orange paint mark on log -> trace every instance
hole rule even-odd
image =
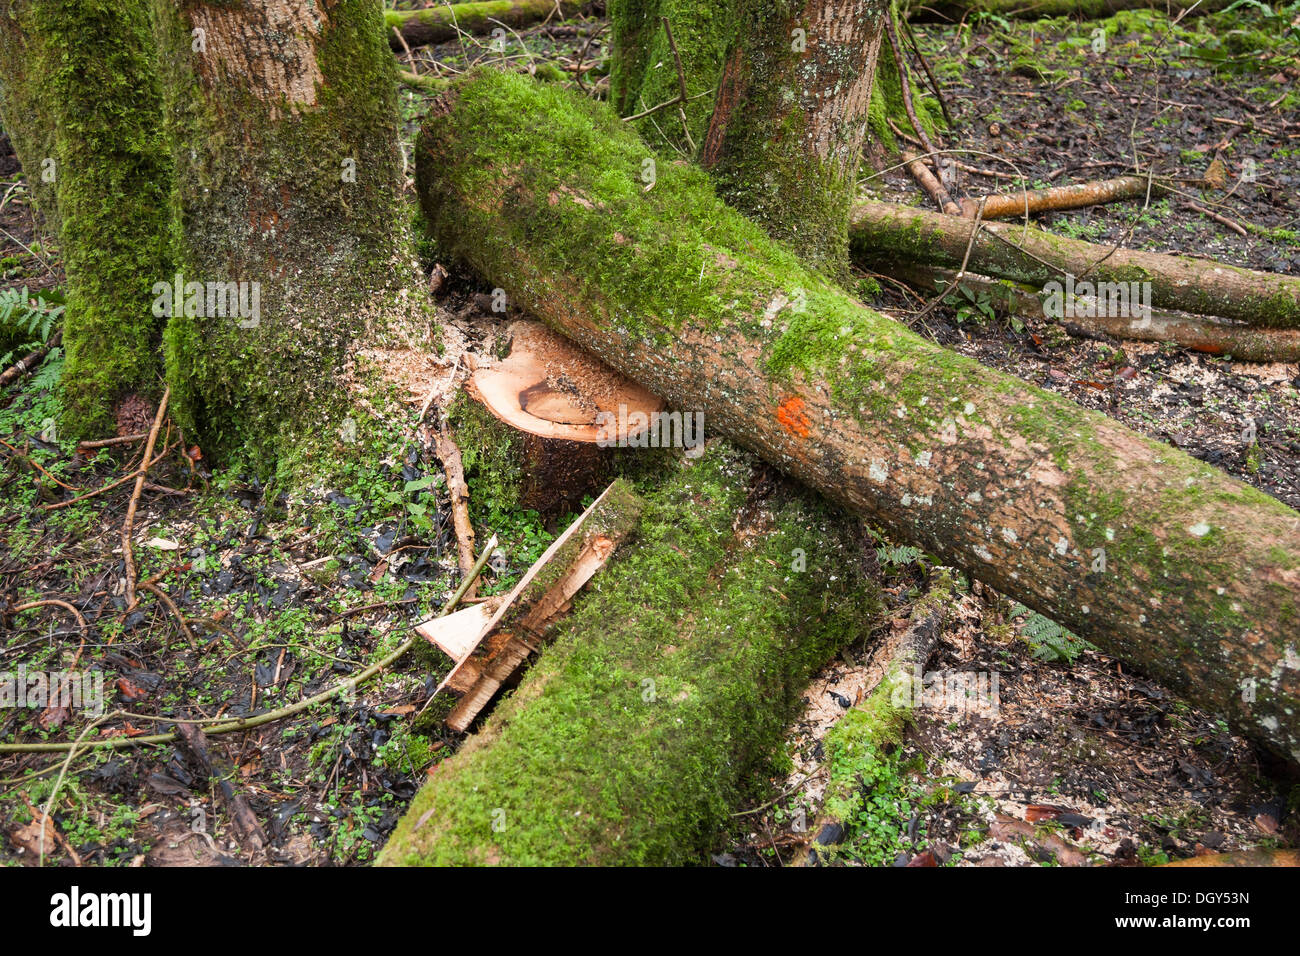
[[[776,417],[785,430],[800,437],[808,437],[811,430],[811,422],[804,410],[804,401],[797,396],[790,396],[782,401],[776,410]]]

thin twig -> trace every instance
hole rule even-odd
[[[164,391],[146,443],[143,459],[144,463],[136,475],[136,483],[127,510],[122,529],[122,547],[126,570],[126,583],[125,598],[128,606],[136,604],[135,592],[137,572],[135,566],[132,545],[132,529],[139,499],[143,489],[155,443],[165,414],[170,395],[169,385]]]

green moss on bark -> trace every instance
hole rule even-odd
[[[459,88],[457,103],[425,126],[416,161],[421,199],[442,243],[536,314],[678,407],[702,407],[721,432],[752,446],[815,487],[877,518],[896,536],[937,554],[1100,645],[1128,657],[1292,760],[1300,761],[1294,631],[1282,623],[1285,587],[1295,588],[1300,515],[1178,451],[1129,431],[1109,418],[951,352],[856,302],[718,199],[698,169],[661,162],[654,188],[646,191],[639,177],[648,149],[601,106],[518,78],[483,73]],[[1097,516],[1124,514],[1103,576],[1091,572]],[[1241,700],[1245,678],[1268,686],[1255,702]],[[485,127],[504,131],[491,139],[470,135]]]
[[[596,578],[515,695],[500,705],[482,732],[434,772],[379,858],[384,864],[673,864],[701,862],[748,788],[747,780],[773,754],[812,671],[841,645],[857,636],[877,609],[875,594],[857,573],[854,549],[844,536],[845,520],[804,497],[780,493],[767,503],[764,534],[740,537],[732,529],[736,511],[747,499],[754,460],[717,444],[650,498],[635,537]],[[792,571],[796,548],[806,551],[807,570]]]
[[[167,373],[183,423],[217,458],[245,446],[269,469],[286,445],[310,439],[314,424],[347,404],[338,386],[351,343],[396,316],[419,316],[427,304],[418,291],[406,210],[401,206],[402,162],[398,141],[396,65],[384,39],[382,9],[375,0],[341,0],[289,29],[282,55],[225,36],[272,36],[259,7],[156,2],[167,96],[168,133],[180,172],[174,201],[184,229],[175,266],[186,282],[256,282],[260,291],[260,316],[171,315],[165,335]],[[206,29],[206,50],[197,50],[194,29]]]
[[[161,323],[151,312],[150,282],[169,269],[170,218],[167,200],[172,180],[172,165],[160,135],[161,101],[153,63],[148,6],[141,0],[36,0],[20,6],[19,24],[28,45],[27,86],[40,86],[33,102],[52,138],[36,137],[51,151],[61,247],[68,283],[63,343],[68,357],[62,379],[63,431],[81,437],[112,433],[116,403],[130,391],[155,396],[160,391],[157,346]],[[39,168],[27,171],[30,178],[39,178]]]
[[[703,141],[714,105],[712,93],[739,20],[739,0],[702,3],[697,0],[608,0],[613,42],[610,77],[612,102],[621,115],[631,116],[679,96],[677,68],[660,17],[667,17],[681,58],[689,101],[684,108],[691,140],[697,149]],[[634,122],[640,135],[657,150],[689,156],[693,154],[676,108],[663,110]]]

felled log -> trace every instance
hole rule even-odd
[[[1300,513],[1168,445],[1143,437],[1113,420],[944,349],[855,301],[715,198],[704,174],[683,164],[662,164],[653,190],[638,178],[648,149],[600,105],[514,77],[483,72],[438,105],[417,146],[417,183],[423,209],[441,244],[512,295],[517,303],[680,409],[702,409],[708,423],[820,491],[1084,636],[1294,761],[1300,761],[1300,668],[1296,668],[1297,591],[1300,587]],[[483,137],[478,130],[510,127],[509,138]]]
[[[747,784],[779,745],[812,671],[854,636],[879,607],[869,580],[862,578],[844,517],[786,482],[776,482],[765,496],[751,488],[756,460],[719,441],[650,494],[634,538],[589,585],[523,682],[456,755],[434,769],[378,859],[386,865],[516,864],[533,865],[699,863],[749,792]],[[735,529],[736,514],[749,503],[754,519]]]
[[[1300,328],[1300,277],[1254,271],[1209,260],[1124,249],[1057,236],[1022,224],[985,223],[971,248],[968,269],[989,276],[1033,283],[1040,287],[1051,281],[1061,281],[1063,271],[1095,282],[1150,283],[1151,303],[1161,308],[1233,319],[1260,328]],[[949,268],[960,267],[970,241],[971,222],[964,218],[890,203],[860,202],[852,209],[850,231],[854,260],[886,270],[893,262],[918,262]]]
[[[912,608],[908,629],[876,650],[876,663],[881,675],[873,690],[833,725],[824,742],[828,775],[822,809],[811,832],[810,846],[796,858],[795,865],[818,865],[846,837],[847,828],[863,809],[863,795],[878,782],[872,775],[888,768],[891,755],[901,741],[902,733],[921,701],[916,699],[914,672],[921,670],[934,650],[954,598],[951,572],[941,568],[934,588]]]
[[[1217,355],[1230,355],[1235,359],[1252,362],[1300,362],[1300,329],[1260,329],[1215,318],[1152,308],[1149,315],[1108,315],[1103,308],[1085,315],[1078,312],[1061,323],[1068,333],[1093,337],[1110,336],[1121,339],[1156,342],[1171,342],[1194,351]],[[957,284],[978,294],[987,295],[994,308],[1029,319],[1044,317],[1049,298],[1033,287],[1007,280],[992,279],[967,271]],[[938,288],[945,288],[958,274],[953,270],[908,263],[891,265],[891,275],[931,294]]]
[[[1125,10],[1150,9],[1168,12],[1171,18],[1186,11],[1186,15],[1203,15],[1225,9],[1234,0],[1202,0],[1200,4],[1193,0],[1093,0],[915,0],[909,7],[908,18],[914,22],[938,21],[957,22],[974,13],[986,13],[1014,19],[1040,19],[1058,17],[1075,17],[1081,19],[1101,19]]]
[[[524,28],[553,16],[558,20],[574,16],[581,12],[589,3],[548,0],[487,0],[487,2],[473,2],[446,4],[414,10],[384,10],[384,19],[390,45],[394,51],[401,51],[404,44],[411,48],[455,40],[461,33],[480,36],[490,35],[494,28]]]

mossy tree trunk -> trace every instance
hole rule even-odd
[[[154,65],[148,4],[140,0],[19,0],[0,9],[0,53],[6,65],[3,104],[5,120],[40,206],[56,224],[67,278],[67,305],[63,338],[67,359],[62,380],[65,434],[83,437],[112,433],[116,406],[130,394],[156,395],[160,390],[157,348],[162,322],[151,313],[151,282],[170,271],[168,199],[172,181],[172,163],[161,134],[161,101]]]
[[[713,107],[713,93],[738,22],[741,0],[608,0],[612,40],[610,99],[621,115],[634,116],[679,96],[679,82],[675,60],[661,19],[667,17],[680,56],[689,101],[685,104],[686,131],[675,108],[662,110],[633,122],[640,134],[656,148],[693,157],[706,134]]]
[[[765,495],[752,493],[756,460],[719,442],[650,494],[635,536],[592,581],[516,693],[497,707],[483,729],[433,772],[381,854],[381,865],[518,864],[531,865],[700,863],[745,797],[757,798],[751,782],[762,777],[790,719],[796,716],[807,679],[824,660],[856,636],[878,608],[876,593],[857,567],[861,548],[845,530],[854,525],[812,496],[780,482]],[[733,526],[742,507],[751,516],[739,531]]]
[[[724,199],[765,227],[772,236],[793,244],[808,263],[833,275],[847,274],[847,216],[854,197],[875,69],[887,7],[881,0],[807,0],[774,3],[770,0],[748,0],[740,5],[742,29],[727,55],[700,163],[711,172]]]
[[[57,205],[54,190],[54,126],[43,113],[40,95],[47,89],[33,76],[38,76],[33,44],[38,41],[38,30],[33,24],[33,3],[29,0],[0,0],[0,122],[22,167],[29,190],[50,234],[58,236]]]
[[[398,139],[396,67],[384,36],[382,10],[377,0],[294,0],[215,2],[155,0],[169,133],[178,168],[176,201],[181,236],[176,268],[186,307],[169,309],[165,358],[178,409],[203,443],[219,454],[245,446],[263,462],[300,438],[341,400],[336,380],[350,343],[364,331],[421,302],[406,295],[415,271],[401,200],[403,165]],[[197,310],[191,306],[191,289],[199,293]],[[173,275],[156,277],[175,286]]]
[[[861,305],[716,199],[703,173],[680,164],[661,164],[656,187],[646,192],[639,174],[649,149],[602,107],[518,78],[489,74],[474,78],[427,124],[416,156],[422,206],[442,243],[538,317],[682,410],[703,410],[709,427],[723,432],[824,493],[872,518],[898,539],[917,544],[1096,642],[1295,762],[1300,760],[1300,670],[1295,659],[1300,581],[1300,513],[1175,449],[1133,433],[1109,418],[946,350]],[[482,129],[511,129],[509,138],[475,135]]]

